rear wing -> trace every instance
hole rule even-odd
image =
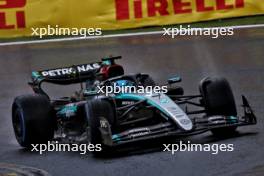
[[[68,84],[79,83],[85,81],[89,79],[95,79],[99,74],[100,76],[102,68],[106,68],[104,70],[109,67],[116,66],[115,61],[117,59],[121,59],[121,56],[116,56],[118,57],[113,57],[103,58],[101,62],[97,62],[85,64],[75,65],[67,67],[58,68],[45,70],[37,71],[33,71],[32,73],[32,77],[31,77],[33,82],[29,83],[35,85],[40,83],[41,82],[48,82],[56,84]]]
[[[102,66],[103,66],[102,62],[95,62],[97,63],[92,63],[86,64],[76,65],[68,67],[57,68],[53,69],[38,71],[33,71],[32,74],[32,79],[33,83],[44,82],[48,82],[56,84],[67,84],[76,83],[84,81],[88,79],[92,79],[99,73]]]
[[[123,67],[115,63],[115,59],[119,59],[123,58],[120,56],[116,56],[118,57],[113,57],[103,58],[101,62],[97,62],[85,64],[75,65],[67,67],[58,68],[39,71],[33,71],[32,74],[32,82],[27,83],[32,87],[32,88],[35,93],[39,93],[48,96],[45,92],[41,87],[42,82],[47,82],[51,83],[64,85],[84,82],[88,80],[105,80],[111,77],[123,75],[124,73]]]

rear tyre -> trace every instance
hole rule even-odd
[[[143,86],[145,87],[150,86],[156,86],[156,84],[154,80],[152,79],[153,78],[148,75],[144,75],[141,79],[140,77],[140,81],[142,85]]]
[[[228,116],[232,116],[236,117],[237,115],[236,105],[235,102],[232,90],[228,82],[225,78],[206,78],[201,81],[200,87],[200,91],[203,97],[203,99],[202,100],[205,106],[207,116],[219,115]],[[235,133],[236,129],[236,127],[226,127],[222,128],[218,128],[214,129],[211,130],[213,134],[217,136],[230,135]]]
[[[88,121],[89,130],[88,133],[88,139],[90,143],[96,146],[101,145],[101,151],[95,151],[92,153],[96,156],[102,156],[102,154],[104,154],[108,153],[110,146],[105,145],[103,142],[103,137],[102,137],[100,129],[101,125],[100,119],[105,119],[110,126],[111,130],[111,132],[115,125],[115,114],[113,108],[113,107],[109,101],[100,99],[94,99],[89,101],[88,101],[86,105],[86,109]]]
[[[168,90],[167,95],[179,95],[177,96],[181,95],[184,95],[184,91],[182,87],[177,87],[179,86],[175,87],[169,87]]]
[[[49,99],[45,96],[36,94],[34,95],[23,95],[15,98],[12,108],[12,121],[15,134],[17,140],[19,144],[23,147],[27,148],[31,148],[31,144],[39,144],[46,143],[53,139],[56,126],[55,118],[52,113],[52,108]]]

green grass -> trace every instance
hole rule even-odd
[[[128,33],[141,32],[156,31],[163,30],[161,29],[165,27],[168,28],[173,27],[177,28],[181,25],[184,27],[184,26],[191,25],[191,27],[214,27],[229,26],[244,25],[263,24],[264,24],[264,15],[256,15],[258,16],[239,17],[235,18],[221,19],[208,21],[191,23],[181,24],[171,25],[161,26],[144,27],[135,29],[112,30],[107,31],[103,31],[104,36],[105,35],[112,34],[121,34]],[[37,37],[20,37],[18,38],[0,38],[0,43],[6,42],[19,41],[38,40],[40,39]],[[43,38],[45,39],[64,38],[65,38],[65,36],[61,37],[59,36],[50,36],[48,37]]]

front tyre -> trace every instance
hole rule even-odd
[[[15,98],[12,107],[12,122],[14,130],[15,135],[18,142],[22,147],[29,148],[31,147],[31,144],[38,144],[47,143],[48,141],[53,139],[54,133],[56,126],[56,122],[52,112],[52,107],[51,107],[49,99],[45,96],[37,94],[32,95],[23,95]]]
[[[86,105],[86,110],[88,122],[88,137],[89,142],[95,146],[101,145],[101,151],[95,151],[92,153],[96,156],[102,156],[103,154],[107,154],[108,151],[110,147],[104,144],[104,139],[102,135],[102,131],[100,129],[105,128],[101,125],[106,125],[110,126],[110,130],[114,129],[116,121],[115,117],[114,108],[114,107],[109,101],[101,99],[92,99],[94,100],[89,100]],[[102,122],[102,119],[104,119],[104,122]]]
[[[205,106],[207,116],[221,115],[226,116],[230,116],[237,117],[237,113],[236,106],[232,90],[228,82],[225,78],[206,78],[201,81],[200,87],[200,91],[203,98],[202,100]],[[224,128],[219,128],[213,129],[211,130],[214,135],[219,136],[234,134],[236,130],[236,127],[222,127]]]

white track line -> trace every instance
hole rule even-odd
[[[118,34],[107,35],[97,36],[91,36],[83,38],[84,37],[73,37],[56,39],[52,39],[34,40],[26,41],[8,42],[0,43],[0,46],[10,46],[17,45],[34,44],[51,43],[55,42],[74,41],[82,40],[97,39],[107,38],[124,37],[136,36],[149,35],[153,35],[162,34],[165,32],[163,31],[153,31],[151,32],[138,32],[134,33]],[[225,26],[227,27],[235,29],[241,29],[256,28],[260,28],[264,27],[264,24],[259,24],[257,25],[250,25],[232,26]],[[215,27],[218,28],[225,28],[223,27]],[[213,27],[212,27],[210,28],[215,28]]]

